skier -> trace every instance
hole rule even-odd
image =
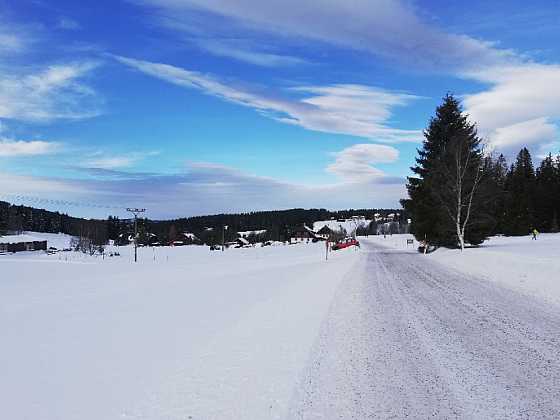
[[[532,231],[532,240],[536,240],[537,239],[537,235],[540,233],[538,231],[535,227]]]

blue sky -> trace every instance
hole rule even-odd
[[[77,215],[105,217],[109,214],[121,214],[124,206],[148,207],[150,217],[163,218],[222,212],[301,207],[352,208],[397,206],[425,126],[442,96],[451,91],[460,98],[490,149],[511,156],[526,144],[536,158],[559,150],[560,90],[560,6],[557,1],[366,1],[153,0],[93,1],[0,0],[0,199],[66,211]]]

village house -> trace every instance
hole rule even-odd
[[[326,240],[327,239],[332,236],[334,232],[333,231],[329,226],[325,225],[322,228],[317,231],[316,236],[322,238]]]
[[[290,242],[304,242],[315,241],[319,240],[318,234],[306,225],[302,225],[291,230],[290,235]]]
[[[14,235],[4,236],[0,237],[0,253],[12,252],[31,251],[47,250],[47,240],[36,238],[29,235]]]
[[[203,242],[193,233],[187,232],[183,232],[178,234],[177,233],[176,239],[169,244],[175,246],[180,246],[197,244],[201,244]]]

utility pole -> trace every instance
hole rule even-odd
[[[222,252],[226,251],[225,250],[225,232],[228,228],[228,225],[223,225],[222,234]]]
[[[135,230],[134,237],[134,261],[137,262],[137,253],[138,233],[138,229],[137,222],[138,214],[142,213],[146,211],[146,209],[128,208],[126,210],[134,215],[134,232]]]

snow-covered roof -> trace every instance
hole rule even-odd
[[[312,229],[309,227],[305,225],[304,224],[304,228],[309,232],[315,234],[316,232]]]
[[[183,236],[192,240],[194,240],[198,239],[196,235],[193,233],[187,232],[183,232],[182,234]]]
[[[39,238],[26,234],[21,234],[23,235],[14,235],[0,236],[0,243],[11,243],[9,244],[18,243],[22,243],[40,241],[44,241],[47,239],[43,239]]]
[[[251,231],[240,231],[236,233],[242,237],[243,237],[251,235],[259,235],[263,234],[267,232],[267,230],[255,230]]]

